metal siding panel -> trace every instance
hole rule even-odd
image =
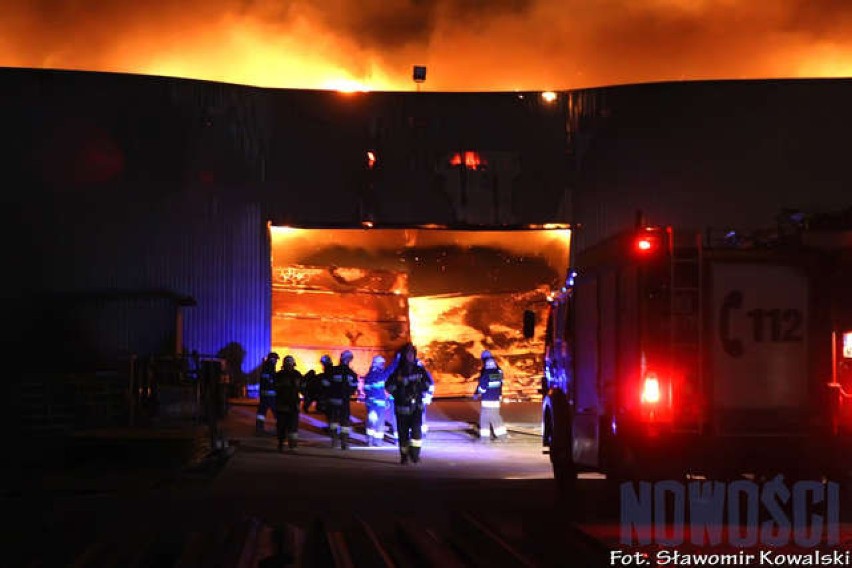
[[[833,211],[850,206],[848,191],[852,178],[844,153],[848,153],[847,135],[852,121],[852,111],[846,102],[852,95],[852,82],[845,80],[785,80],[777,81],[732,81],[671,83],[592,89],[571,94],[576,104],[569,112],[569,140],[572,145],[572,192],[574,216],[572,221],[585,227],[576,237],[579,251],[633,225],[636,209],[643,210],[648,222],[682,227],[751,230],[773,227],[782,208],[801,209],[807,212]]]
[[[31,229],[38,239],[37,249],[41,266],[32,268],[33,278],[45,292],[142,291],[161,290],[194,297],[199,305],[184,310],[184,344],[188,350],[196,349],[202,354],[215,354],[231,343],[240,344],[246,353],[243,369],[249,371],[258,365],[269,346],[270,303],[269,299],[270,259],[266,230],[258,205],[232,202],[223,203],[215,196],[198,196],[187,192],[165,200],[128,206],[117,200],[92,208],[83,201],[70,200],[55,207],[54,211],[33,219]],[[103,334],[132,334],[118,314],[111,329],[103,328]]]

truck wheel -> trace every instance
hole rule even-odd
[[[577,489],[577,468],[571,456],[566,452],[560,452],[558,453],[551,453],[551,460],[557,491],[557,496],[560,501],[564,503],[570,503],[574,501]]]
[[[552,411],[549,407],[545,413],[543,439],[543,444],[550,448],[550,459],[557,488],[558,498],[563,501],[571,499],[576,490],[577,469],[571,453],[571,437],[570,432],[560,432],[564,435],[556,435],[558,431],[554,428]]]

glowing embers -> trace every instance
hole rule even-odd
[[[437,377],[440,396],[469,396],[475,386],[472,382],[478,375],[481,363],[479,355],[483,349],[489,349],[503,370],[505,378],[503,394],[505,399],[525,399],[538,392],[542,369],[540,362],[542,349],[544,326],[537,326],[535,338],[525,339],[517,318],[526,310],[535,311],[538,322],[546,319],[547,304],[542,301],[546,293],[546,287],[511,292],[480,294],[442,294],[409,298],[412,341],[418,346],[418,356],[429,362],[432,373]]]
[[[525,309],[535,310],[537,322],[545,319],[547,291],[555,289],[566,270],[571,230],[564,228],[499,231],[451,231],[437,225],[399,229],[375,227],[366,231],[362,225],[348,229],[307,229],[270,226],[272,293],[271,333],[273,349],[296,356],[299,370],[316,369],[321,355],[326,352],[336,359],[345,348],[355,352],[354,368],[362,375],[376,353],[392,360],[395,349],[410,338],[436,381],[438,396],[469,396],[480,365],[479,352],[486,347],[495,352],[506,374],[505,398],[532,399],[540,396],[544,326],[536,326],[534,339],[524,339],[521,318]]]
[[[463,151],[465,152],[456,153],[452,155],[449,161],[451,166],[459,166],[464,165],[466,169],[473,170],[480,170],[487,166],[487,161],[476,151]]]
[[[312,368],[323,354],[328,352],[336,362],[340,351],[347,348],[356,354],[352,367],[361,375],[367,372],[371,358],[378,353],[392,358],[393,350],[408,339],[408,277],[407,273],[361,267],[315,266],[288,265],[274,267],[272,298],[272,345],[275,350],[294,355],[300,367]]]

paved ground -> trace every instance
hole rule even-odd
[[[161,424],[146,428],[119,428],[86,432],[70,437],[48,437],[13,441],[7,448],[11,466],[4,470],[0,495],[19,496],[42,494],[92,495],[116,493],[134,494],[171,483],[175,478],[196,467],[215,467],[217,460],[239,454],[240,460],[277,450],[272,415],[268,416],[267,435],[258,437],[255,433],[256,400],[232,400],[223,428],[231,448],[225,455],[205,460],[211,451],[207,426],[190,422]],[[478,402],[458,400],[438,400],[428,407],[426,419],[430,429],[424,443],[424,463],[433,462],[426,469],[438,468],[451,477],[463,472],[470,473],[485,467],[488,475],[502,476],[492,469],[503,463],[535,464],[533,472],[520,467],[513,475],[539,478],[550,476],[549,462],[540,452],[539,403],[513,403],[504,405],[503,414],[510,432],[510,440],[505,444],[478,444]],[[329,447],[329,437],[323,432],[326,417],[317,413],[301,413],[299,457],[325,459],[326,467],[350,467],[354,464],[397,464],[397,448],[391,437],[381,448],[367,447],[364,432],[364,405],[352,403],[353,429],[351,450],[344,454]]]

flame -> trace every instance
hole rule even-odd
[[[346,93],[369,92],[371,89],[366,85],[354,79],[335,79],[324,82],[322,88],[326,90],[335,90],[341,93]]]
[[[529,281],[530,265],[510,263],[501,266],[524,277],[501,278],[499,289],[482,293],[481,271],[469,269],[470,264],[457,262],[463,257],[473,261],[481,248],[500,249],[510,259],[516,255],[531,259],[538,256],[557,279],[566,272],[571,230],[565,229],[510,231],[467,231],[424,229],[299,229],[269,225],[272,269],[272,344],[279,353],[294,354],[302,367],[311,368],[325,351],[335,356],[344,349],[352,349],[356,356],[353,368],[363,374],[373,355],[383,354],[389,361],[400,344],[410,339],[418,346],[420,357],[429,364],[441,396],[470,395],[470,380],[478,368],[480,350],[487,348],[494,352],[511,381],[511,390],[517,395],[533,396],[537,392],[544,327],[540,325],[535,340],[524,340],[519,319],[525,308],[537,310],[539,322],[545,319],[544,299],[553,282]],[[452,249],[454,271],[434,275],[445,256],[436,254],[426,258],[426,250]],[[508,282],[517,289],[504,289]],[[405,257],[412,263],[400,263]]]
[[[462,153],[456,153],[451,156],[449,163],[453,166],[457,166],[461,165],[463,160],[466,169],[477,169],[481,166],[487,164],[487,161],[481,157],[479,153],[474,151],[466,151]]]
[[[165,75],[271,87],[314,88],[358,92],[370,90],[416,90],[411,68],[416,63],[429,69],[423,90],[530,90],[580,88],[614,84],[672,80],[851,76],[852,72],[852,8],[845,2],[710,0],[649,0],[640,3],[615,0],[598,9],[584,0],[496,0],[484,11],[479,4],[449,1],[366,4],[340,0],[325,3],[224,0],[173,2],[159,0],[143,3],[102,3],[96,11],[71,0],[6,0],[0,26],[0,66],[73,69]]]

